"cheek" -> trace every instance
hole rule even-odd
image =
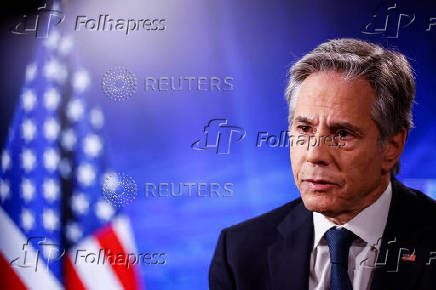
[[[381,159],[379,151],[369,150],[367,148],[357,151],[357,150],[345,152],[342,152],[341,157],[339,163],[341,167],[342,171],[345,175],[346,180],[346,184],[349,188],[356,184],[365,183],[365,180],[371,180],[380,174],[381,166]]]
[[[290,149],[290,158],[292,170],[296,184],[298,184],[298,174],[299,174],[306,159],[305,155],[306,153],[304,146],[292,146]]]

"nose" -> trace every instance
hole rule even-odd
[[[317,135],[312,135],[309,141],[310,142],[309,146],[305,147],[307,148],[306,157],[306,162],[308,162],[316,166],[328,166],[331,162],[332,158],[330,150],[330,147],[325,144],[323,136],[319,134],[315,134]],[[315,142],[316,139],[316,144]]]

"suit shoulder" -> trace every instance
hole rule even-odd
[[[436,201],[424,193],[418,190],[411,188],[399,183],[399,188],[402,193],[401,197],[402,210],[412,219],[422,224],[422,223],[430,225],[434,227],[436,226]]]
[[[408,187],[401,183],[399,183],[399,187],[402,191],[406,193],[406,195],[409,200],[409,202],[412,202],[420,206],[422,206],[426,208],[430,208],[432,209],[436,208],[436,201],[429,196],[419,190]]]
[[[413,195],[413,199],[415,200],[416,204],[416,209],[418,210],[426,215],[431,215],[435,217],[436,217],[436,201],[429,196],[422,192],[421,191],[410,188],[408,188],[409,190]],[[432,222],[436,222],[436,218],[435,220]]]

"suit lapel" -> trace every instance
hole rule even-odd
[[[407,188],[394,178],[392,178],[392,199],[389,211],[387,223],[382,239],[382,242],[377,264],[371,286],[371,290],[400,289],[408,290],[414,289],[415,285],[419,282],[420,275],[423,273],[425,265],[426,249],[420,246],[421,242],[425,239],[425,234],[418,226],[418,222],[414,220],[414,209],[409,207],[414,204],[412,199],[413,195]],[[407,254],[415,254],[415,261],[405,261],[402,257]]]
[[[288,289],[302,290],[308,288],[309,266],[310,256],[313,243],[313,224],[312,213],[306,209],[301,201],[296,206],[279,225],[277,228],[282,237],[279,241],[269,247],[268,251],[269,267],[271,279],[272,289],[277,290],[290,290]]]

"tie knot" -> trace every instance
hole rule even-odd
[[[341,264],[347,267],[348,263],[349,247],[350,249],[351,243],[358,237],[354,233],[346,229],[337,229],[333,228],[325,232],[324,236],[327,242],[329,248],[330,254],[331,264]]]

